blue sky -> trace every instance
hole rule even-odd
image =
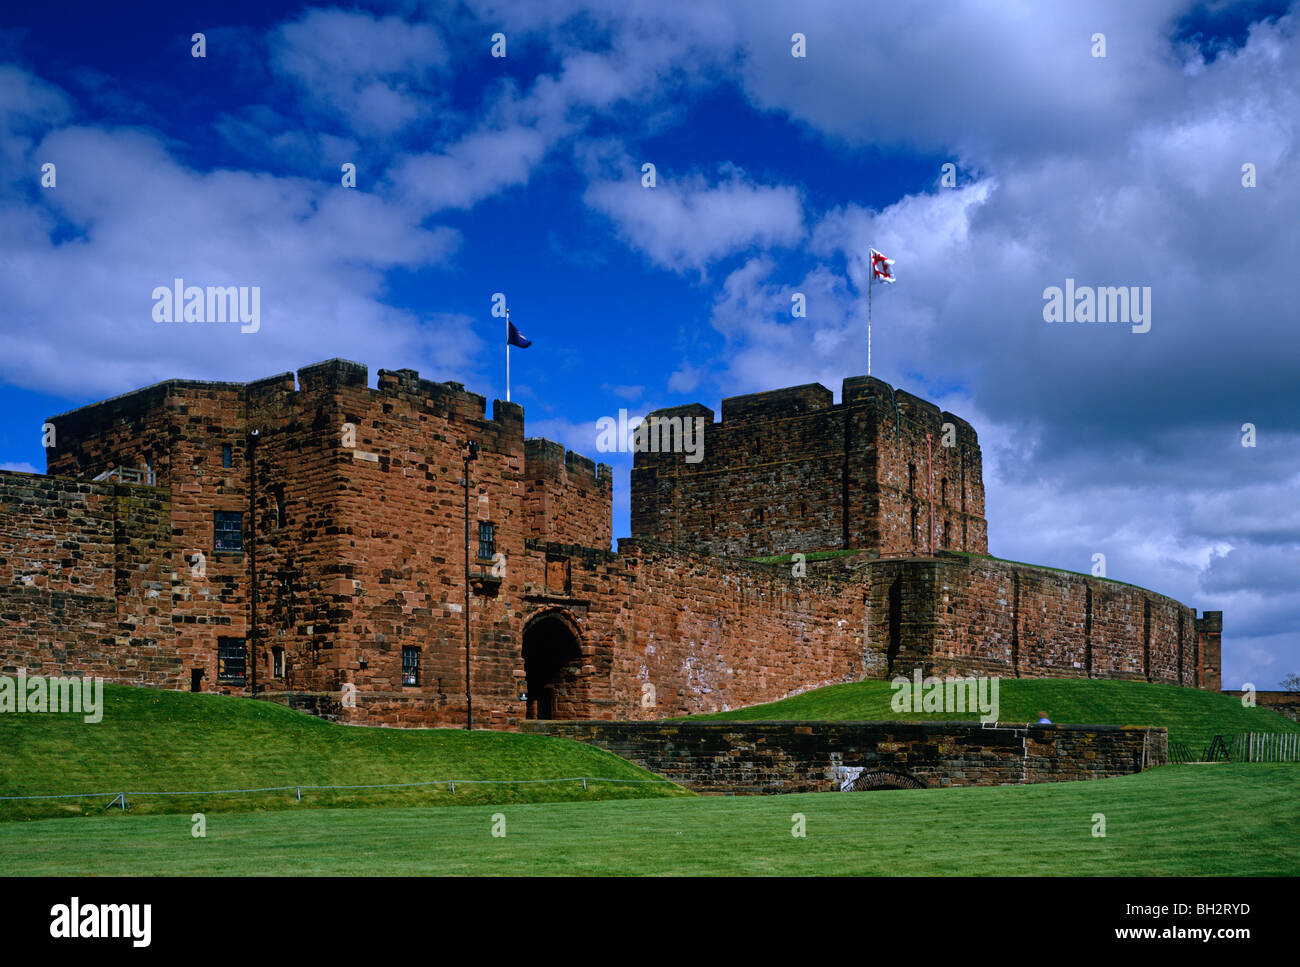
[[[863,261],[871,244],[893,256],[900,281],[875,301],[874,374],[969,418],[984,446],[991,553],[1085,572],[1102,552],[1110,575],[1225,614],[1224,685],[1269,687],[1300,666],[1300,423],[1295,265],[1300,258],[1300,36],[1290,3],[986,4],[924,0],[870,15],[852,3],[489,2],[452,4],[129,6],[11,3],[0,16],[0,290],[5,306],[0,343],[0,467],[44,470],[40,423],[55,412],[171,377],[250,380],[332,357],[458,381],[491,398],[505,395],[501,324],[488,313],[498,291],[533,347],[513,354],[513,399],[525,405],[529,435],[544,435],[616,466],[615,535],[628,534],[628,458],[595,452],[596,420],[610,416],[818,380],[838,393],[843,377],[865,373]],[[193,285],[261,285],[261,328],[160,326],[151,319],[152,290],[180,276]],[[1088,286],[1151,286],[1152,328],[1044,323],[1043,290],[1069,278]],[[357,188],[340,185],[342,163],[357,165]],[[57,186],[40,186],[43,163],[56,163]],[[193,32],[205,33],[207,57],[191,57]],[[807,296],[807,317],[791,317],[793,293]],[[1257,426],[1257,447],[1240,446],[1245,422]],[[492,34],[505,34],[506,57],[491,57]],[[656,187],[641,186],[644,163],[656,165]],[[805,35],[806,57],[792,57],[792,34]],[[947,162],[956,166],[956,187],[940,183]],[[1256,187],[1242,186],[1245,163],[1255,165]]]

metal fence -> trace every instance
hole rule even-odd
[[[644,783],[675,784],[669,779],[620,779],[588,776],[541,779],[452,779],[415,782],[342,785],[297,784],[284,786],[235,789],[177,791],[131,791],[13,796],[0,796],[0,802],[81,799],[100,799],[111,796],[112,800],[105,805],[105,809],[118,807],[125,812],[132,798],[225,795],[263,793],[292,792],[300,802],[304,791],[345,790],[447,786],[454,796],[457,786],[550,784],[559,783],[581,783],[585,792],[589,783],[632,784]]]
[[[1300,733],[1250,733],[1239,733],[1234,737],[1229,755],[1233,761],[1254,762],[1300,762]]]
[[[1183,742],[1169,742],[1169,760],[1174,763],[1239,762],[1300,762],[1300,733],[1266,733],[1244,732],[1235,734],[1230,741],[1225,741],[1222,735],[1216,735],[1197,757]]]

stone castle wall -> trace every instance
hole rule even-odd
[[[700,793],[763,794],[836,791],[851,774],[884,772],[917,779],[929,787],[1000,785],[1093,779],[1132,774],[1167,762],[1167,729],[1142,727],[1016,724],[1004,723],[994,727],[962,722],[730,722],[699,721],[621,722],[551,722],[528,723],[528,730],[594,744]]]
[[[526,528],[529,534],[549,542],[609,549],[613,538],[612,523],[612,468],[566,450],[560,444],[544,439],[528,439],[524,441],[525,463],[524,512],[527,517]]]
[[[19,473],[0,473],[0,673],[9,675],[24,667],[30,675],[93,675],[133,684],[177,688],[183,684],[183,661],[176,644],[172,595],[169,496],[165,489],[93,483]]]
[[[525,440],[523,408],[470,393],[461,384],[425,381],[413,370],[380,371],[371,389],[366,366],[332,360],[248,384],[174,380],[51,418],[58,444],[48,452],[49,477],[0,472],[0,655],[5,667],[58,668],[136,684],[273,696],[352,723],[512,728],[530,716],[646,719],[756,704],[827,684],[909,672],[1146,678],[1216,688],[1221,614],[1203,615],[1142,589],[979,557],[925,553],[929,503],[915,482],[928,431],[935,474],[935,532],[981,549],[986,543],[978,443],[967,424],[875,379],[847,379],[838,407],[819,385],[725,400],[720,424],[701,406],[681,408],[686,415],[708,414],[704,461],[688,470],[678,454],[639,454],[633,477],[633,517],[672,540],[636,536],[611,553],[611,470],[546,440]],[[715,553],[714,533],[725,549],[759,551],[861,545],[858,555],[808,563],[806,572]],[[217,657],[223,642],[248,658],[244,678],[223,681]],[[92,478],[118,466],[141,469],[154,486],[92,482]],[[240,521],[242,548],[216,547],[216,514]],[[404,677],[403,654],[419,656],[415,685]],[[770,508],[759,531],[749,515]],[[956,446],[939,444],[946,423]]]
[[[1142,680],[1218,690],[1219,643],[1199,634],[1196,611],[1156,592],[1101,578],[986,558],[943,553],[932,559],[875,562],[869,566],[873,650],[866,663],[885,677],[920,665],[936,675],[980,675],[1008,677],[1087,677]]]
[[[830,390],[815,384],[722,400],[722,420],[715,423],[713,411],[697,404],[652,412],[647,420],[701,420],[705,439],[699,460],[691,463],[687,452],[667,452],[662,433],[649,439],[653,449],[636,451],[632,476],[632,535],[715,554],[746,557],[835,549],[865,550],[886,558],[945,549],[987,553],[981,454],[975,432],[963,419],[869,376],[844,380],[841,404],[835,405]]]
[[[551,588],[549,602],[571,609],[587,640],[595,643],[591,675],[603,685],[599,695],[589,690],[573,708],[586,704],[598,717],[653,718],[691,712],[721,710],[770,700],[822,685],[862,679],[863,632],[860,589],[847,572],[824,577],[792,577],[789,568],[716,558],[646,541],[622,540],[617,555],[576,553],[568,557],[570,600],[560,597],[563,589]],[[566,549],[551,547],[550,557],[564,556]]]

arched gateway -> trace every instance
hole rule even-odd
[[[529,620],[524,628],[522,649],[528,696],[526,717],[530,719],[579,718],[586,712],[580,697],[581,631],[570,615],[563,610],[551,609],[540,613]]]

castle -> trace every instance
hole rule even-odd
[[[655,412],[662,427],[689,418],[703,427],[702,448],[693,460],[667,446],[636,452],[631,480],[632,534],[613,554],[611,468],[525,433],[523,407],[469,393],[460,383],[423,381],[415,370],[380,370],[373,390],[365,366],[336,359],[247,384],[172,380],[49,418],[48,475],[0,472],[0,673],[102,675],[107,681],[269,698],[355,724],[516,728],[528,718],[645,719],[749,705],[826,684],[912,674],[1127,678],[1218,690],[1221,618],[1132,585],[988,557],[980,447],[970,424],[874,377],[846,378],[838,405],[827,388],[811,385],[725,399],[720,420],[700,404]]]

